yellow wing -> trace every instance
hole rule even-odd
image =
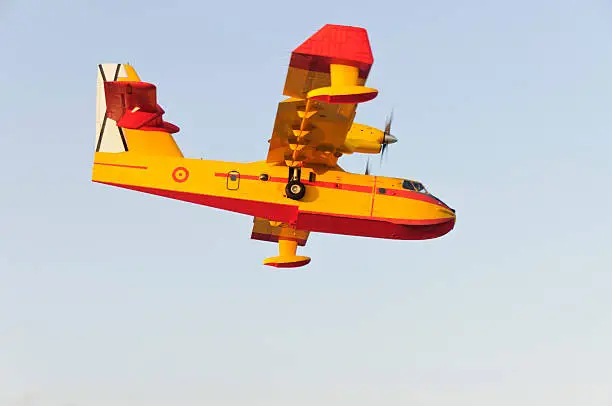
[[[282,164],[289,166],[315,165],[336,166],[338,158],[343,154],[356,152],[379,153],[384,132],[368,126],[353,123],[357,104],[373,99],[378,93],[376,89],[364,87],[373,61],[372,54],[366,30],[358,27],[326,25],[292,52],[283,94],[290,97],[279,104],[266,162]]]

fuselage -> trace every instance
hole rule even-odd
[[[287,181],[287,167],[271,165],[264,161],[244,163],[204,160],[179,157],[163,157],[142,155],[131,153],[113,153],[95,152],[92,181],[106,184],[276,221],[288,224],[298,229],[308,231],[390,239],[417,240],[440,237],[453,229],[455,222],[455,212],[440,200],[427,193],[414,191],[404,179],[350,173],[337,169],[304,167],[301,171],[301,180],[306,187],[305,197],[298,201],[284,197]]]

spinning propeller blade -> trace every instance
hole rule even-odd
[[[380,163],[382,166],[383,158],[387,149],[390,144],[397,142],[397,138],[391,134],[391,126],[393,119],[393,108],[390,114],[386,121],[385,126],[383,139],[381,149],[381,154]]]

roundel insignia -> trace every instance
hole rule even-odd
[[[172,177],[175,182],[181,183],[185,182],[188,178],[189,176],[189,172],[187,168],[183,167],[176,167],[172,173]]]

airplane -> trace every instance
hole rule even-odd
[[[130,64],[99,64],[97,76],[96,136],[92,175],[93,182],[230,211],[253,217],[251,239],[278,243],[278,255],[265,259],[262,264],[279,268],[293,268],[307,265],[312,259],[297,253],[297,248],[305,246],[311,232],[400,240],[421,240],[437,238],[449,233],[455,226],[455,210],[433,195],[419,181],[371,175],[367,166],[364,174],[347,172],[338,165],[339,157],[352,154],[384,154],[387,147],[398,140],[390,131],[390,118],[383,130],[354,122],[357,105],[374,99],[379,91],[364,85],[374,62],[367,31],[360,27],[326,24],[291,53],[283,94],[286,98],[279,103],[266,159],[245,163],[186,158],[174,139],[180,127],[163,120],[164,111],[158,103],[156,85],[141,80]]]

